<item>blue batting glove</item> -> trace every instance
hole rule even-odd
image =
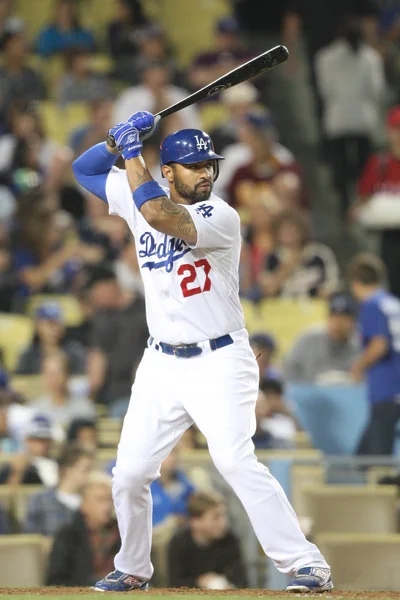
[[[138,129],[128,122],[126,123],[120,123],[109,130],[109,134],[114,137],[118,149],[122,154],[122,155],[125,160],[139,156],[143,145],[139,138],[139,133]]]
[[[146,134],[150,132],[154,125],[154,116],[150,112],[144,111],[140,111],[133,114],[128,118],[128,122],[139,131],[141,139],[146,135]]]

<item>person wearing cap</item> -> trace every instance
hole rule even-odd
[[[283,366],[284,379],[286,383],[323,383],[327,381],[350,381],[352,366],[359,352],[359,345],[355,330],[356,306],[354,301],[348,294],[336,293],[328,301],[328,313],[326,324],[320,327],[314,327],[304,333],[297,339],[285,358]]]
[[[226,16],[219,19],[215,25],[214,34],[214,48],[208,51],[201,53],[195,57],[188,72],[190,87],[196,90],[214,80],[247,61],[252,57],[252,53],[243,45],[242,37],[238,21],[232,16]]]
[[[361,20],[355,16],[349,16],[343,19],[340,37],[317,52],[315,60],[316,83],[323,105],[323,132],[328,144],[328,158],[332,168],[333,181],[339,196],[341,213],[344,217],[351,205],[352,189],[368,157],[373,137],[380,127],[380,111],[384,101],[385,82],[383,60],[379,53],[364,41]]]
[[[387,147],[384,151],[373,153],[365,166],[358,183],[358,199],[353,206],[350,213],[350,219],[355,220],[361,219],[363,212],[369,208],[374,202],[385,201],[386,210],[379,209],[379,228],[375,217],[373,227],[380,235],[380,255],[387,268],[387,272],[389,288],[396,296],[400,298],[400,213],[396,208],[400,203],[400,105],[396,105],[389,110],[386,117]]]
[[[264,379],[272,379],[277,380],[281,379],[281,374],[279,370],[272,365],[273,359],[276,354],[277,348],[277,343],[275,339],[271,334],[264,332],[258,332],[251,335],[249,341],[255,355],[257,357],[257,361],[260,373],[260,388]]]
[[[29,484],[44,485],[47,487],[52,487],[56,485],[58,480],[58,467],[56,461],[50,457],[53,440],[53,435],[50,422],[45,416],[39,415],[35,415],[27,425],[24,432],[24,451],[10,456],[9,462],[3,464],[0,470],[0,484],[16,485],[19,484]]]
[[[59,305],[54,302],[47,302],[39,306],[35,314],[35,330],[33,339],[30,345],[21,355],[15,372],[20,375],[26,375],[39,374],[41,369],[41,363],[43,358],[48,355],[62,350],[67,356],[70,364],[70,375],[84,374],[86,371],[86,351],[82,344],[73,340],[69,340],[65,338],[65,327],[63,320],[62,312]]]
[[[400,417],[400,300],[385,289],[386,272],[383,262],[374,254],[362,253],[354,257],[348,268],[348,280],[353,294],[360,304],[358,327],[362,344],[362,351],[353,363],[351,372],[354,382],[365,380],[370,408],[369,421],[359,444],[358,453],[370,455],[391,455],[394,450],[397,423]]]
[[[0,37],[0,49],[3,59],[0,68],[0,87],[1,91],[0,102],[0,116],[4,119],[8,108],[11,104],[20,101],[29,102],[46,98],[46,90],[44,81],[39,73],[27,65],[28,53],[28,48],[23,26],[20,21],[11,21]]]

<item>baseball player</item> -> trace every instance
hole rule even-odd
[[[142,138],[151,135],[157,124],[149,112],[137,112],[125,123],[120,123],[110,130],[117,144],[117,150],[102,142],[89,149],[73,163],[74,174],[79,183],[108,204],[110,214],[124,217],[136,241],[137,253],[145,289],[147,318],[150,336],[132,388],[132,399],[124,420],[113,479],[113,496],[121,537],[121,548],[115,559],[115,570],[96,584],[95,590],[115,592],[147,589],[153,570],[150,558],[152,506],[150,484],[159,474],[160,464],[194,421],[207,440],[210,454],[216,467],[238,496],[245,508],[262,547],[280,571],[292,576],[289,591],[325,591],[333,588],[329,567],[318,549],[304,537],[295,514],[279,484],[256,458],[251,438],[255,430],[255,407],[258,390],[258,367],[250,346],[239,299],[238,271],[241,239],[239,218],[235,210],[212,193],[222,155],[215,154],[211,138],[202,130],[186,129],[170,134],[160,146],[161,168],[169,188],[163,187],[152,179],[141,156]],[[125,171],[113,166],[120,152],[125,160]]]

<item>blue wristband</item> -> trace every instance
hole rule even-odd
[[[152,199],[162,196],[168,197],[166,193],[160,185],[155,181],[151,181],[144,183],[133,192],[132,196],[136,206],[139,211],[141,206],[146,202]]]

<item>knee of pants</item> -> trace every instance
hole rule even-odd
[[[246,463],[254,457],[254,454],[249,448],[240,452],[232,450],[233,451],[215,451],[209,450],[215,466],[223,477],[228,480],[233,476],[238,474],[241,469],[245,467]]]
[[[116,466],[113,471],[113,487],[118,489],[141,490],[144,486],[149,485],[159,476],[159,465],[155,466],[150,465],[144,461],[142,462],[138,462],[129,466],[129,468]]]

